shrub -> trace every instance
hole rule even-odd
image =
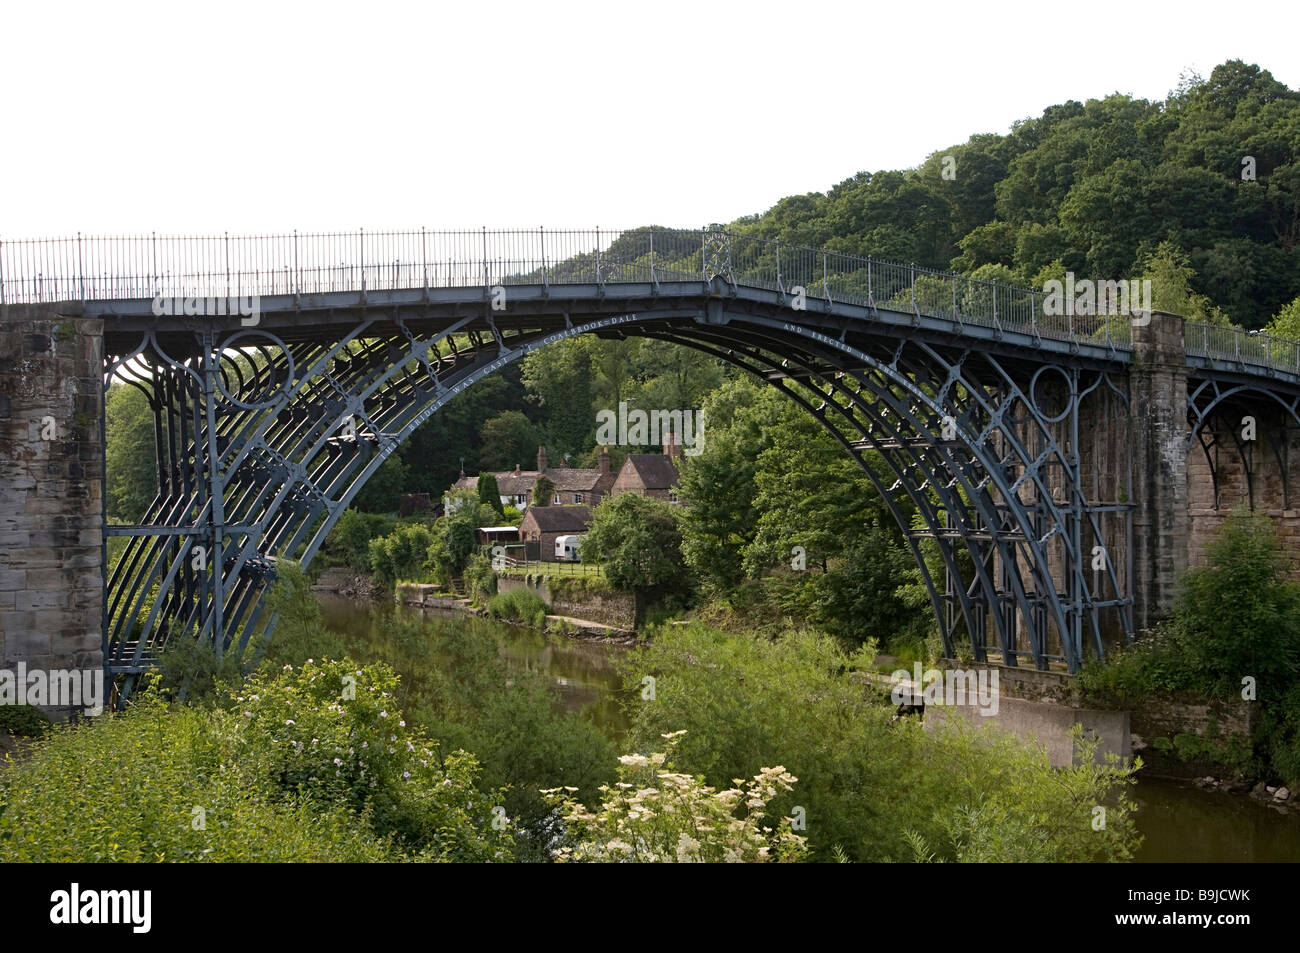
[[[750,781],[738,780],[721,792],[705,784],[701,778],[674,771],[668,757],[683,732],[665,734],[667,752],[620,756],[619,783],[600,786],[603,802],[592,811],[570,797],[575,788],[556,788],[541,792],[561,811],[564,828],[563,843],[552,852],[558,861],[671,862],[749,862],[773,860],[797,861],[806,854],[805,839],[793,832],[791,819],[773,817],[767,807],[778,794],[792,791],[797,779],[782,767],[763,767]]]
[[[1025,858],[1058,860],[1125,859],[1137,842],[1124,792],[1133,772],[1116,764],[1082,764],[1066,770],[1052,769],[1045,752],[993,728],[973,729],[959,720],[926,729],[908,720],[891,723],[892,710],[851,674],[854,668],[868,669],[874,645],[847,655],[831,637],[811,632],[787,632],[776,640],[730,635],[697,624],[656,629],[649,643],[629,654],[624,681],[635,701],[647,675],[655,677],[655,700],[634,707],[631,738],[640,751],[654,750],[664,732],[687,730],[672,756],[678,771],[703,775],[705,782],[721,789],[735,778],[752,777],[764,765],[782,765],[799,780],[797,793],[776,795],[771,816],[789,816],[797,805],[806,809],[808,845],[818,859],[828,859],[837,844],[856,861],[911,859],[914,847],[905,832],[919,836],[941,860],[974,859],[1005,850],[1004,861]],[[1092,806],[1109,804],[1105,832],[1091,830]],[[972,817],[995,828],[973,841]]]
[[[38,737],[51,727],[50,721],[38,707],[23,705],[0,705],[0,732],[19,737]]]
[[[490,617],[514,621],[544,629],[548,607],[542,599],[530,590],[519,588],[495,595],[487,602],[487,611]]]
[[[433,533],[422,523],[399,525],[390,535],[370,541],[369,557],[371,569],[379,579],[392,586],[399,580],[419,580],[423,578],[430,547],[434,539]]]
[[[591,527],[584,536],[581,552],[583,562],[603,562],[605,576],[615,589],[665,594],[687,590],[687,575],[681,549],[681,537],[674,508],[667,502],[630,493],[605,499],[594,511]]]
[[[1300,675],[1300,584],[1287,578],[1288,562],[1278,543],[1277,533],[1267,516],[1237,510],[1228,518],[1221,530],[1207,545],[1207,565],[1187,572],[1173,622],[1174,635],[1186,662],[1187,680],[1191,685],[1225,693],[1238,693],[1243,675],[1256,678],[1260,698],[1279,697]]]
[[[359,572],[367,572],[371,569],[369,558],[371,540],[390,533],[396,524],[391,518],[376,514],[363,513],[350,507],[342,514],[327,538],[323,547],[324,553],[334,562],[339,563]]]
[[[418,724],[446,750],[461,748],[474,752],[482,770],[477,785],[484,791],[506,790],[499,803],[510,817],[517,858],[535,861],[548,859],[548,845],[554,835],[554,810],[541,799],[540,789],[558,784],[580,786],[583,800],[596,798],[598,785],[614,780],[617,752],[598,728],[584,719],[557,709],[551,683],[543,673],[515,667],[499,654],[499,644],[487,623],[465,618],[423,618],[397,610],[383,617],[372,636],[350,635],[351,649],[364,661],[381,659],[402,674],[393,695],[409,724]]]
[[[143,692],[126,714],[106,714],[88,726],[52,730],[23,765],[12,766],[0,778],[0,860],[57,862],[140,861],[337,861],[510,859],[511,836],[491,828],[491,802],[473,786],[479,769],[473,757],[462,752],[446,754],[421,734],[407,729],[391,701],[396,678],[382,666],[359,667],[346,661],[314,663],[297,670],[254,677],[227,705],[169,707],[159,694]]]
[[[463,579],[471,599],[477,605],[481,605],[497,593],[498,588],[496,572],[492,569],[492,559],[483,554],[478,553],[471,556],[467,562],[463,575]]]

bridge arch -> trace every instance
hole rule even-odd
[[[1077,370],[1064,371],[1063,411],[1040,407],[1033,380],[1026,392],[992,355],[904,339],[870,349],[778,316],[666,304],[649,309],[575,320],[566,314],[562,328],[514,327],[479,310],[436,325],[371,308],[330,338],[289,328],[252,332],[207,326],[187,334],[148,332],[140,343],[108,358],[107,377],[134,367],[156,410],[160,491],[146,522],[160,532],[132,537],[110,580],[106,663],[130,680],[147,668],[157,647],[180,635],[212,639],[220,651],[243,651],[264,613],[262,598],[277,555],[300,553],[308,564],[341,514],[377,468],[414,430],[453,397],[530,352],[581,333],[652,337],[703,350],[779,388],[825,426],[861,466],[901,528],[929,593],[948,655],[954,656],[964,636],[977,660],[996,650],[1005,664],[1063,662],[1073,671],[1083,656],[1085,627],[1102,650],[1078,529],[1085,500],[1052,427],[1078,412],[1081,395]],[[942,588],[925,561],[922,540],[937,547],[946,577]],[[254,340],[262,360],[246,364],[231,355]],[[907,498],[924,525],[916,529],[896,496]],[[1048,547],[1053,539],[1061,551],[1054,577]],[[877,453],[887,473],[877,473],[867,453]],[[1113,589],[1120,588],[1113,564],[1106,567]],[[1065,476],[1052,484],[1050,466]]]

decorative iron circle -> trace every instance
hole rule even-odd
[[[223,398],[229,403],[246,410],[266,409],[288,392],[294,379],[295,366],[292,354],[283,341],[273,334],[263,330],[241,330],[226,338],[217,348],[217,365],[216,384]]]
[[[1044,365],[1034,373],[1029,386],[1027,396],[1035,411],[1047,422],[1057,423],[1066,419],[1070,412],[1070,400],[1068,399],[1070,391],[1070,379],[1065,370],[1055,365]],[[1049,371],[1054,372],[1060,375],[1064,382],[1066,395],[1065,408],[1059,415],[1054,416],[1046,412],[1042,401],[1040,401],[1038,391],[1041,375]]]

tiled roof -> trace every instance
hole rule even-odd
[[[541,533],[583,533],[589,528],[591,520],[591,508],[585,505],[562,505],[539,506],[530,507],[524,519],[524,523],[533,522]]]
[[[597,490],[607,493],[614,480],[614,474],[601,474],[600,469],[549,468],[544,472],[559,492],[590,492]],[[492,474],[496,477],[500,494],[507,496],[526,495],[531,491],[540,474],[536,471],[522,471],[517,474],[512,470]],[[465,476],[456,481],[454,489],[477,490],[479,476]]]
[[[679,477],[677,469],[670,458],[661,454],[629,454],[624,466],[630,464],[636,472],[646,489],[665,490],[677,485]]]
[[[555,468],[548,468],[546,475],[554,484],[557,490],[564,491],[590,491],[595,489],[601,475],[599,469]]]

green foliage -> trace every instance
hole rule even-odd
[[[825,192],[783,198],[764,214],[734,223],[737,230],[766,238],[970,273],[984,265],[1007,267],[1024,284],[1053,262],[1082,278],[1098,280],[1139,278],[1163,242],[1186,264],[1184,294],[1169,290],[1163,295],[1195,320],[1227,320],[1256,329],[1300,292],[1300,95],[1255,66],[1229,60],[1159,102],[1116,94],[1084,103],[1073,101],[1047,107],[1040,116],[1017,123],[1008,135],[982,134],[935,152],[916,170],[860,172]],[[1242,157],[1257,159],[1256,182],[1242,179]],[[944,179],[941,168],[948,158],[955,160],[955,176]],[[932,291],[918,281],[919,298]]]
[[[781,412],[783,400],[777,391],[746,378],[728,381],[705,400],[704,413],[708,426],[708,438],[699,454],[687,458],[680,473],[679,492],[691,504],[680,513],[683,558],[702,588],[713,595],[731,591],[744,577],[743,552],[756,533],[759,512],[756,506],[754,479],[757,457],[770,443],[766,422]]]
[[[528,589],[516,588],[493,596],[488,600],[486,608],[490,617],[527,624],[539,629],[545,627],[545,618],[549,611],[545,602],[535,593]]]
[[[554,498],[556,489],[554,482],[544,475],[540,475],[532,487],[532,505],[544,507],[550,505]]]
[[[1179,645],[1169,634],[1167,629],[1158,629],[1149,633],[1126,649],[1113,651],[1105,660],[1089,658],[1078,673],[1078,686],[1086,697],[1116,705],[1136,703],[1156,693],[1176,694],[1191,689],[1194,684]]]
[[[558,574],[546,576],[548,589],[552,598],[565,600],[580,599],[586,596],[612,591],[610,585],[601,575],[579,575],[567,576]]]
[[[560,810],[564,828],[563,843],[552,852],[558,862],[726,862],[799,861],[806,855],[805,838],[793,832],[791,818],[772,817],[767,806],[778,794],[791,792],[797,779],[780,767],[763,767],[749,782],[739,778],[724,790],[714,790],[697,777],[674,771],[669,756],[681,732],[663,735],[668,751],[644,755],[621,756],[618,785],[601,785],[602,804],[591,810],[571,797],[577,788],[554,788],[541,792]]]
[[[324,543],[324,553],[333,563],[341,564],[359,572],[370,571],[370,544],[373,539],[387,535],[396,525],[396,521],[389,517],[376,514],[364,513],[354,508],[349,508],[342,513]]]
[[[485,624],[473,619],[427,619],[398,610],[382,618],[377,638],[349,636],[349,651],[364,661],[379,660],[392,664],[402,675],[394,694],[397,707],[406,712],[408,723],[421,726],[447,750],[462,748],[474,752],[483,769],[477,785],[484,794],[506,789],[492,804],[504,807],[516,839],[515,856],[522,860],[546,860],[548,844],[554,835],[553,809],[542,800],[539,789],[557,784],[579,786],[584,800],[593,800],[598,786],[614,779],[615,751],[599,729],[584,720],[557,710],[554,695],[546,678],[538,672],[514,668],[499,654],[498,643]]]
[[[473,491],[462,490],[449,493],[447,497],[446,514],[436,522],[425,556],[425,564],[430,567],[444,586],[454,578],[462,574],[471,555],[477,552],[479,547],[477,529],[484,526],[492,525],[497,514],[491,507],[479,503],[477,495]]]
[[[1236,511],[1206,547],[1207,565],[1187,572],[1173,620],[1174,636],[1184,655],[1193,685],[1226,693],[1240,692],[1243,676],[1255,677],[1260,698],[1279,697],[1300,678],[1300,584],[1287,578],[1289,566],[1271,522],[1265,515]]]
[[[1189,570],[1172,618],[1137,644],[1103,662],[1092,660],[1081,671],[1078,682],[1086,697],[1112,704],[1136,703],[1154,694],[1240,698],[1246,679],[1252,679],[1261,715],[1255,731],[1253,756],[1232,741],[1180,734],[1166,748],[1184,760],[1211,760],[1237,770],[1260,760],[1288,782],[1298,778],[1300,743],[1300,584],[1288,578],[1289,564],[1269,517],[1240,510],[1233,512],[1206,547],[1207,565]]]
[[[240,685],[243,679],[242,659],[230,651],[218,658],[211,640],[182,637],[170,641],[159,655],[158,667],[149,677],[149,681],[168,697],[199,704],[212,704],[217,697]]]
[[[762,765],[781,765],[799,779],[797,792],[776,797],[771,816],[790,816],[795,806],[806,808],[808,844],[816,859],[826,859],[836,843],[855,861],[910,859],[912,850],[905,832],[915,831],[941,860],[1056,860],[1127,859],[1137,841],[1124,792],[1133,773],[1114,764],[1085,762],[1068,770],[1051,769],[1044,751],[990,728],[974,730],[958,719],[927,730],[907,720],[891,724],[892,711],[850,672],[868,666],[874,646],[847,656],[830,638],[809,632],[788,632],[775,641],[727,635],[700,625],[656,630],[650,643],[630,656],[625,684],[639,687],[647,674],[655,678],[655,699],[636,708],[632,737],[639,750],[653,750],[667,730],[687,730],[673,756],[677,771],[702,775],[708,784],[726,786],[735,778],[751,777]],[[1093,805],[1109,805],[1105,831],[1091,830]]]
[[[674,508],[666,502],[630,493],[604,499],[594,510],[592,524],[584,537],[581,551],[583,562],[603,562],[606,578],[613,587],[620,590],[664,594],[682,591],[686,585],[680,533]]]
[[[504,511],[500,496],[500,492],[498,482],[494,474],[487,472],[480,472],[477,483],[477,494],[479,503],[486,505],[491,508],[498,514],[504,517]]]
[[[493,569],[491,558],[481,553],[474,553],[467,561],[463,574],[463,579],[470,598],[477,605],[481,605],[498,592],[497,574]]]
[[[359,668],[352,662],[324,662],[253,679],[242,691],[216,706],[168,708],[159,696],[145,693],[126,714],[103,716],[87,727],[55,729],[39,744],[31,758],[0,775],[0,860],[7,862],[276,861],[509,860],[511,835],[492,829],[489,803],[475,786],[478,768],[471,755],[444,752],[419,732],[407,729],[392,702],[393,674],[379,666]],[[144,752],[125,767],[122,752]]]
[[[531,353],[523,359],[522,379],[528,391],[530,400],[539,406],[544,416],[545,445],[560,454],[576,454],[590,446],[594,427],[593,403],[594,395],[594,373],[591,354],[592,346],[602,343],[572,337]]]
[[[928,596],[916,599],[917,569],[896,523],[865,473],[804,409],[761,384],[735,380],[715,393],[705,407],[711,430],[703,452],[685,465],[680,492],[690,503],[680,515],[683,556],[709,596],[736,609],[745,617],[744,625],[763,628],[787,618],[804,621],[856,642],[871,638],[922,643],[933,624]],[[765,577],[761,585],[744,584]]]
[[[1300,340],[1300,296],[1298,296],[1277,313],[1267,327],[1269,333],[1282,337]]]
[[[30,705],[21,704],[19,705],[0,705],[0,733],[21,737],[39,737],[51,727],[50,719],[38,708]]]
[[[541,435],[535,425],[522,413],[516,410],[506,410],[483,423],[480,431],[483,443],[479,456],[479,465],[484,470],[501,470],[512,469],[517,465],[531,466],[531,461],[535,461]]]
[[[371,569],[378,579],[390,586],[400,580],[418,581],[423,577],[434,535],[426,526],[418,523],[401,524],[389,535],[371,541],[369,551]]]
[[[385,459],[376,471],[371,475],[355,497],[354,504],[356,508],[367,512],[390,513],[398,511],[400,495],[409,488],[410,470],[400,455],[394,454]]]
[[[1195,272],[1189,263],[1189,257],[1171,242],[1162,242],[1143,263],[1143,278],[1152,281],[1152,308],[1182,315],[1189,321],[1225,326],[1232,325],[1228,317],[1205,296],[1194,292],[1191,285]]]
[[[147,395],[136,385],[116,383],[105,394],[106,479],[105,484],[106,509],[110,518],[134,524],[144,518],[148,507],[157,494],[157,479],[154,438],[154,418]]]

